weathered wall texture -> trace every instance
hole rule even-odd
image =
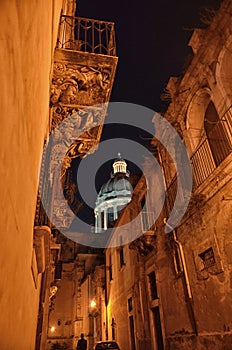
[[[84,333],[86,340],[87,338],[89,348],[92,349],[95,342],[101,340],[101,327],[100,312],[104,305],[104,293],[102,288],[104,283],[104,269],[102,264],[103,260],[103,256],[98,254],[84,253],[79,252],[71,259],[67,259],[68,255],[68,251],[67,246],[71,247],[69,239],[66,245],[65,252],[61,257],[63,262],[62,271],[62,277],[58,285],[58,290],[53,300],[48,317],[49,322],[47,332],[47,338],[44,344],[44,349],[51,349],[54,344],[59,343],[60,346],[68,345],[69,349],[76,349],[77,342],[80,338],[80,334]],[[91,306],[91,301],[97,303]],[[97,266],[96,271],[94,266]]]
[[[112,319],[115,323],[115,333],[116,339],[122,348],[129,348],[130,344],[130,340],[129,336],[124,336],[129,334],[129,321],[128,302],[128,298],[132,298],[134,285],[135,285],[135,270],[132,271],[133,267],[134,257],[131,253],[130,255],[128,246],[124,247],[125,261],[125,266],[120,266],[119,250],[116,248],[107,249],[106,255],[107,280],[107,311],[108,331],[108,335],[109,339],[113,339],[112,328]],[[110,279],[109,272],[110,264],[112,269],[112,279]],[[134,298],[133,299],[133,316],[135,312]]]
[[[137,349],[181,350],[194,349],[227,350],[231,349],[232,339],[231,307],[232,303],[231,281],[232,271],[232,238],[231,234],[232,226],[231,214],[232,210],[232,199],[231,195],[232,151],[232,23],[231,18],[232,4],[230,0],[225,0],[206,30],[195,30],[190,41],[194,53],[191,63],[181,78],[171,78],[167,87],[171,101],[165,116],[173,125],[181,136],[190,156],[193,173],[193,191],[188,208],[180,224],[167,235],[164,231],[164,219],[169,217],[176,194],[175,168],[174,163],[170,164],[170,156],[160,147],[160,165],[164,167],[167,190],[165,207],[156,223],[153,231],[146,232],[137,240],[130,244],[130,248],[137,249],[137,260],[126,259],[126,265],[120,270],[117,249],[112,254],[113,280],[107,285],[109,296],[110,313],[116,320],[119,342],[122,334],[128,331],[128,311],[126,304],[131,291],[136,311],[134,336]],[[107,272],[110,265],[109,259],[110,253],[109,248],[106,252],[107,260]],[[131,340],[123,338],[122,345],[128,347]],[[136,209],[141,198],[137,198],[131,205]],[[145,189],[141,181],[137,186],[141,192]],[[150,335],[152,340],[150,345],[144,346]],[[182,195],[185,194],[186,182],[183,182]],[[123,309],[125,317],[120,319],[120,313]],[[176,156],[180,155],[175,148]],[[141,307],[136,310],[136,304]],[[130,250],[130,257],[134,253]],[[152,182],[147,187],[151,188]]]
[[[167,349],[174,349],[230,349],[232,344],[231,303],[232,299],[231,286],[231,230],[232,226],[231,215],[232,206],[231,195],[232,186],[231,177],[232,142],[231,125],[231,97],[232,57],[231,52],[232,24],[230,15],[231,7],[231,1],[224,1],[219,11],[206,30],[197,30],[193,33],[190,43],[194,52],[194,56],[190,65],[181,79],[171,78],[168,85],[171,101],[165,117],[175,125],[182,136],[191,159],[194,183],[193,193],[186,213],[175,233],[183,248],[191,294],[189,299],[183,265],[177,272],[174,267],[178,260],[173,254],[173,235],[170,240],[167,235],[160,239],[160,246],[156,260],[156,265],[163,282],[158,285],[164,322],[163,329],[166,337]],[[172,193],[172,183],[168,180],[168,194]]]
[[[191,349],[194,347],[198,349],[203,349],[210,344],[210,349],[230,349],[232,336],[231,331],[231,297],[232,299],[231,289],[231,202],[222,199],[223,195],[225,196],[231,193],[232,188],[231,183],[225,186],[222,190],[198,210],[196,210],[191,218],[178,228],[178,239],[182,241],[193,298],[193,306],[198,334],[194,336],[189,317],[185,294],[183,288],[183,281],[181,277],[173,278],[173,262],[167,259],[166,262],[168,274],[166,272],[167,282],[161,284],[160,286],[164,316],[166,321],[166,328],[170,349]],[[205,268],[200,257],[203,252],[212,247],[215,261],[210,268]],[[162,272],[163,276],[165,272],[163,268]]]
[[[49,317],[48,338],[49,336],[50,340],[48,344],[52,344],[57,338],[67,339],[66,344],[69,344],[70,348],[72,347],[72,339],[70,339],[73,333],[73,318],[75,310],[75,298],[74,298],[76,290],[74,271],[74,266],[73,262],[68,264],[63,264],[63,277],[54,300],[53,305]],[[49,345],[46,348],[50,349]]]
[[[49,113],[49,85],[50,73],[53,51],[57,36],[57,29],[62,1],[24,1],[1,1],[0,8],[0,21],[1,25],[0,38],[1,43],[0,60],[1,90],[0,94],[1,106],[1,135],[0,139],[1,177],[0,189],[1,197],[0,211],[1,219],[0,273],[1,277],[0,288],[0,348],[5,350],[10,349],[34,349],[38,307],[39,285],[35,288],[31,268],[33,240],[33,224],[35,209],[40,162],[44,138],[47,130]]]
[[[126,245],[113,248],[106,249],[106,309],[106,321],[108,328],[108,338],[111,339],[115,338],[121,348],[130,349],[138,349],[143,350],[152,348],[152,343],[148,307],[149,300],[147,290],[147,282],[145,274],[143,258],[147,254],[155,248],[152,245],[154,235],[150,232],[144,240],[138,239]],[[116,230],[121,230],[121,225],[128,222],[128,218],[136,217],[141,208],[141,203],[146,193],[146,184],[143,177],[138,183],[134,190],[132,202],[128,204],[117,222],[113,236],[119,234]],[[128,235],[133,234],[134,227],[129,231],[123,232]],[[150,233],[153,236],[149,242],[150,237]],[[142,234],[142,224],[141,226],[141,236]]]

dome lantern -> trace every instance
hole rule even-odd
[[[121,173],[125,173],[126,175],[127,171],[127,164],[123,158],[122,158],[120,153],[118,153],[118,159],[115,160],[113,164],[113,168],[114,172],[113,172],[114,174]]]

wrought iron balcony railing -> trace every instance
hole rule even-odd
[[[103,21],[91,19],[61,15],[60,22],[57,44],[57,48],[86,52],[91,53],[107,55],[112,56],[116,56],[116,47],[115,38],[114,23],[110,22]]]
[[[154,224],[154,214],[153,212],[141,211],[140,216],[141,214],[141,221],[142,231],[143,233],[147,231],[151,230],[151,229]]]
[[[197,189],[229,155],[232,151],[232,114],[229,110],[214,126],[210,132],[207,139],[206,137],[195,151],[191,157],[192,170],[193,178],[193,191]],[[169,215],[173,207],[176,197],[178,189],[180,196],[185,197],[185,190],[184,175],[183,178],[183,182],[180,189],[177,188],[177,176],[175,175],[170,183],[167,188],[166,192],[165,207],[168,215]]]
[[[196,150],[191,157],[192,168],[193,172],[194,188],[197,188],[222,162],[232,151],[232,121],[231,114],[227,113],[222,119],[217,122],[210,132],[208,136],[199,146]]]

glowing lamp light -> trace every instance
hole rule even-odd
[[[53,333],[55,331],[55,327],[53,325],[51,328],[51,332]]]
[[[95,300],[92,300],[90,304],[91,309],[92,308],[95,308],[96,307],[96,303]]]

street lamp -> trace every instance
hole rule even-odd
[[[92,301],[91,299],[90,306],[92,309],[96,308],[96,304],[97,305],[95,300],[93,299]]]

